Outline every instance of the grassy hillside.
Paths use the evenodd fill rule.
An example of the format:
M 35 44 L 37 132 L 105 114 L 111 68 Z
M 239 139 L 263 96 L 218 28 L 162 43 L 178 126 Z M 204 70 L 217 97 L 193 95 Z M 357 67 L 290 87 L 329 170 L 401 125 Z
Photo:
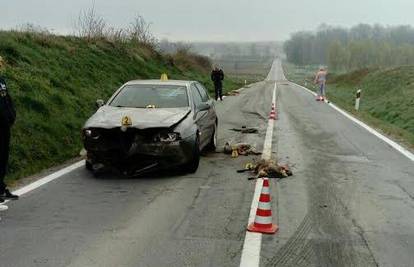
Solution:
M 414 147 L 414 66 L 404 66 L 400 67 L 387 69 L 366 69 L 344 74 L 330 74 L 328 78 L 328 97 L 336 104 L 347 110 L 373 126 L 390 135 L 409 146 Z M 290 79 L 303 85 L 306 83 L 308 87 L 312 87 L 313 74 L 311 70 L 315 71 L 317 68 L 299 68 L 291 65 L 286 67 Z M 355 94 L 357 89 L 362 89 L 362 94 L 360 110 L 357 113 L 354 109 Z
M 97 98 L 107 99 L 121 85 L 128 80 L 137 79 L 159 78 L 161 73 L 166 72 L 171 79 L 188 79 L 201 81 L 212 91 L 212 87 L 209 78 L 209 66 L 205 59 L 196 55 L 182 53 L 166 56 L 158 53 L 148 46 L 128 43 L 118 43 L 102 40 L 90 42 L 74 37 L 62 37 L 31 33 L 9 32 L 0 32 L 0 74 L 6 78 L 10 92 L 15 102 L 18 114 L 12 137 L 12 148 L 8 180 L 12 180 L 35 173 L 41 170 L 63 162 L 78 155 L 81 148 L 80 129 L 84 122 L 95 110 L 95 102 Z M 242 82 L 231 79 L 226 79 L 224 87 L 228 90 L 239 88 Z

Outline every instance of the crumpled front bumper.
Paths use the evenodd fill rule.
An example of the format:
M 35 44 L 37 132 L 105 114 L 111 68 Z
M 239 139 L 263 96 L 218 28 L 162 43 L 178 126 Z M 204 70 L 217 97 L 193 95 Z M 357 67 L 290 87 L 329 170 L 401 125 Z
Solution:
M 85 139 L 84 142 L 85 149 L 87 150 L 87 159 L 91 164 L 100 163 L 106 166 L 118 169 L 131 175 L 156 169 L 163 169 L 182 165 L 191 160 L 194 145 L 193 136 L 185 139 L 169 143 L 153 142 L 148 143 L 142 142 L 132 142 L 126 146 L 122 142 L 118 145 L 106 145 L 99 142 L 99 140 L 91 140 Z

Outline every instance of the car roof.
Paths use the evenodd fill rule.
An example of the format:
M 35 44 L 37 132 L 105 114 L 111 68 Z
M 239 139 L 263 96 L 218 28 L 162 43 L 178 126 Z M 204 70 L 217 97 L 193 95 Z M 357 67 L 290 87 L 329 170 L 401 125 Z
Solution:
M 167 85 L 184 86 L 188 86 L 195 81 L 176 80 L 169 80 L 165 81 L 157 80 L 133 80 L 128 82 L 124 85 L 137 85 L 141 84 L 146 85 Z

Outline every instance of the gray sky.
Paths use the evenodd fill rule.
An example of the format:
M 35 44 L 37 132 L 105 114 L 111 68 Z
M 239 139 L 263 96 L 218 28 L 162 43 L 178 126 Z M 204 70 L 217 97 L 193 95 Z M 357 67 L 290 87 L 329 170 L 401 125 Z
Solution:
M 126 26 L 132 19 L 136 13 L 140 13 L 149 21 L 153 23 L 152 30 L 160 38 L 166 37 L 171 40 L 196 41 L 242 41 L 283 40 L 287 39 L 291 33 L 300 30 L 312 30 L 322 23 L 340 26 L 350 26 L 360 23 L 378 23 L 385 25 L 414 24 L 414 0 L 343 0 L 339 1 L 331 0 L 249 0 L 130 0 L 95 0 L 96 11 L 105 18 L 109 24 L 118 27 Z M 28 22 L 48 28 L 60 33 L 73 33 L 73 22 L 81 10 L 92 6 L 93 0 L 0 0 L 0 28 L 9 29 Z

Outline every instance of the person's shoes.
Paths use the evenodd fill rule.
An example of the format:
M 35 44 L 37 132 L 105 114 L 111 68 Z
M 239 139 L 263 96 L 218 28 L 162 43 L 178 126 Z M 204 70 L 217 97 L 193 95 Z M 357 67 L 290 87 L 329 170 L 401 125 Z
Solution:
M 4 194 L 1 196 L 6 199 L 15 200 L 19 199 L 19 196 L 16 195 L 11 193 L 9 189 L 5 189 Z
M 0 204 L 0 211 L 3 211 L 8 210 L 8 206 Z
M 4 198 L 0 196 L 0 205 L 5 202 L 5 199 Z

